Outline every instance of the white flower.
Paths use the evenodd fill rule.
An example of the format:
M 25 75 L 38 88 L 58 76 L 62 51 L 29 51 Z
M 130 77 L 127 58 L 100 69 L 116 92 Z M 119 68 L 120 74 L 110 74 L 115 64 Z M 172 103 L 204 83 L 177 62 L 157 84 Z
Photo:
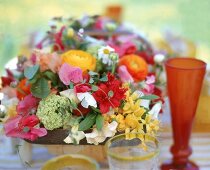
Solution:
M 85 133 L 82 131 L 78 131 L 78 127 L 80 126 L 73 126 L 71 130 L 71 132 L 64 140 L 64 142 L 69 144 L 70 143 L 75 143 L 76 141 L 76 144 L 79 144 L 80 140 L 81 140 L 85 137 Z
M 85 108 L 88 108 L 90 106 L 95 107 L 96 109 L 97 105 L 95 98 L 88 92 L 84 92 L 86 93 L 77 93 L 77 98 L 78 96 L 79 101 L 81 101 L 81 105 Z
M 98 131 L 95 127 L 91 133 L 86 133 L 85 136 L 87 140 L 87 143 L 94 144 L 94 145 L 98 145 L 100 143 L 104 142 L 107 137 L 111 137 L 115 135 L 117 126 L 118 126 L 118 123 L 115 121 L 111 122 L 110 124 L 108 123 L 105 124 L 101 131 Z
M 163 103 L 159 102 L 157 103 L 156 103 L 148 113 L 151 115 L 153 115 L 151 116 L 155 119 L 158 119 L 158 115 L 161 109 L 162 105 L 162 104 Z
M 69 100 L 76 102 L 74 103 L 79 103 L 80 102 L 76 95 L 76 92 L 75 94 L 74 89 L 70 89 L 62 91 L 61 90 L 60 95 L 68 98 L 71 99 Z
M 98 59 L 101 59 L 102 61 L 102 63 L 107 64 L 110 66 L 111 64 L 112 66 L 113 60 L 112 62 L 112 58 L 109 57 L 111 53 L 115 52 L 115 50 L 109 46 L 104 46 L 99 49 L 98 50 Z
M 165 57 L 163 54 L 156 54 L 154 57 L 154 61 L 157 63 L 162 63 L 164 61 Z
M 140 106 L 144 107 L 145 108 L 149 108 L 150 102 L 150 100 L 141 99 L 140 102 Z M 144 95 L 145 94 L 141 91 L 136 90 L 134 93 L 136 93 L 138 97 L 143 97 Z

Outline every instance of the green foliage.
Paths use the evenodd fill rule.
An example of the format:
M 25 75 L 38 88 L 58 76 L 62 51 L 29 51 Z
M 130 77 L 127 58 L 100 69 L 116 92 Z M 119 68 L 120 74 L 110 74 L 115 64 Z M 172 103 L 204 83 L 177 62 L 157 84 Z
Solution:
M 42 98 L 42 99 L 46 97 L 50 94 L 50 88 L 48 82 L 45 78 L 41 78 L 37 80 L 36 83 L 32 84 L 31 89 L 31 93 L 32 91 L 33 96 L 40 98 Z
M 89 129 L 95 124 L 96 120 L 97 114 L 93 112 L 92 112 L 88 114 L 83 121 L 80 122 L 79 127 L 79 131 L 84 131 Z
M 139 98 L 141 99 L 148 100 L 152 100 L 159 99 L 159 96 L 155 95 L 146 95 Z
M 101 130 L 103 127 L 104 121 L 104 117 L 100 114 L 98 114 L 96 118 L 96 126 L 97 130 Z
M 30 80 L 34 78 L 34 77 L 37 73 L 38 72 L 40 67 L 38 66 L 40 65 L 36 65 L 29 67 L 25 68 L 24 72 L 24 76 L 28 79 Z

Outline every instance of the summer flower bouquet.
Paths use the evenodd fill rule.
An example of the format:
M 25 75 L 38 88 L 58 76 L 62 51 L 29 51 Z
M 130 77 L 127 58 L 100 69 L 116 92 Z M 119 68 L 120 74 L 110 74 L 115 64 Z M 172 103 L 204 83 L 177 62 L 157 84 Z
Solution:
M 66 26 L 62 26 L 58 32 L 54 26 L 48 33 L 48 38 L 41 42 L 38 46 L 32 53 L 29 59 L 22 57 L 18 57 L 17 69 L 13 70 L 7 70 L 7 76 L 1 77 L 2 83 L 1 93 L 4 93 L 4 98 L 0 103 L 5 106 L 6 116 L 0 120 L 4 121 L 4 131 L 7 136 L 20 138 L 32 141 L 36 141 L 47 136 L 49 133 L 58 129 L 62 129 L 68 132 L 65 137 L 60 140 L 66 143 L 80 144 L 80 140 L 86 140 L 87 143 L 96 145 L 103 142 L 108 138 L 113 136 L 117 133 L 142 132 L 140 133 L 155 136 L 159 128 L 158 114 L 161 109 L 161 102 L 158 96 L 154 95 L 155 83 L 155 75 L 148 75 L 148 64 L 143 57 L 133 54 L 120 54 L 112 47 L 107 42 L 96 39 L 87 35 L 83 29 L 74 29 L 75 25 L 70 25 Z M 134 136 L 126 135 L 129 140 Z

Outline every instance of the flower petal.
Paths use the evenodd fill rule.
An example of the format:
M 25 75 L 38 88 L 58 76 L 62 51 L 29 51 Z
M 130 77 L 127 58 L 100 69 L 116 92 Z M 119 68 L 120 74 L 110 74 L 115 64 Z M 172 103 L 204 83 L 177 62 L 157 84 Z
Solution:
M 79 67 L 75 67 L 68 65 L 70 64 L 64 63 L 61 67 L 59 71 L 59 77 L 62 82 L 66 85 L 68 85 L 71 83 L 69 82 L 77 83 L 81 81 L 82 79 L 82 71 Z

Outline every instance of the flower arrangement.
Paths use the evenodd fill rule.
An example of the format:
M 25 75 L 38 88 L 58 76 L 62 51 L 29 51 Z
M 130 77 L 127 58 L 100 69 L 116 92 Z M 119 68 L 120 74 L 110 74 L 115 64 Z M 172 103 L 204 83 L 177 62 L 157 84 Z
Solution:
M 161 102 L 158 96 L 154 95 L 155 83 L 155 76 L 148 74 L 148 64 L 145 59 L 134 53 L 125 53 L 121 54 L 107 42 L 88 36 L 83 30 L 79 29 L 80 25 L 75 20 L 73 25 L 61 26 L 61 30 L 57 31 L 54 26 L 48 34 L 47 45 L 44 46 L 46 39 L 38 44 L 37 48 L 32 53 L 30 58 L 18 57 L 17 70 L 7 70 L 7 76 L 1 77 L 2 83 L 1 92 L 5 94 L 1 102 L 5 107 L 6 116 L 0 120 L 4 121 L 4 130 L 6 135 L 12 137 L 16 137 L 34 141 L 47 135 L 48 132 L 58 129 L 67 129 L 69 133 L 61 140 L 67 143 L 79 144 L 80 141 L 85 138 L 87 143 L 96 145 L 103 142 L 108 138 L 113 136 L 117 133 L 139 132 L 155 136 L 159 128 L 158 114 L 161 109 Z M 132 136 L 127 136 L 128 140 Z

